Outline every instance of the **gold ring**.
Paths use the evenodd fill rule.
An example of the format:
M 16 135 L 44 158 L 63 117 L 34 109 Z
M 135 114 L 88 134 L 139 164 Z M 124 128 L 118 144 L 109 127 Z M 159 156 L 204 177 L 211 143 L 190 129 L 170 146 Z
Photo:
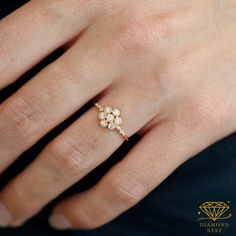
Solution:
M 103 108 L 98 102 L 97 102 L 93 104 L 98 108 L 99 112 L 98 118 L 99 118 L 101 127 L 106 128 L 113 130 L 118 130 L 119 132 L 126 141 L 130 140 L 124 131 L 121 127 L 122 122 L 121 113 L 119 109 L 118 108 L 106 107 Z

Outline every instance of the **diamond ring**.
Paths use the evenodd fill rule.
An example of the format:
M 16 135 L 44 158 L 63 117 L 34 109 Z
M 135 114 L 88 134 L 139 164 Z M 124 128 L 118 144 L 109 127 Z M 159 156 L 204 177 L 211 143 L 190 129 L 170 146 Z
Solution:
M 96 102 L 96 103 L 93 104 L 98 108 L 99 112 L 98 118 L 99 118 L 101 127 L 106 128 L 113 130 L 118 130 L 125 140 L 127 141 L 129 140 L 128 137 L 124 131 L 121 127 L 122 122 L 121 113 L 119 109 L 118 108 L 106 107 L 103 108 L 100 104 Z

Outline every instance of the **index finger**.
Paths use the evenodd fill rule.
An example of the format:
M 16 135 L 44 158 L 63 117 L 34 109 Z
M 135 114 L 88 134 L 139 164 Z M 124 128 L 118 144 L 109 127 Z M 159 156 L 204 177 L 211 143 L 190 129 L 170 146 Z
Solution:
M 1 76 L 0 85 L 0 89 L 11 83 L 49 54 L 62 45 L 71 40 L 87 27 L 90 22 L 92 13 L 89 7 L 80 1 L 69 1 L 63 0 L 59 1 L 39 0 L 35 0 L 28 3 L 0 21 L 0 72 Z

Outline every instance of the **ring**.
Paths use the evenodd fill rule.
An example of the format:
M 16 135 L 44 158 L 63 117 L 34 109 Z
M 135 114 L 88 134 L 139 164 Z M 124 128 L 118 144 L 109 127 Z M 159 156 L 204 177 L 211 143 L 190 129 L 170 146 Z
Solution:
M 120 125 L 122 124 L 121 112 L 120 111 L 118 108 L 106 107 L 104 108 L 97 102 L 93 104 L 98 108 L 99 112 L 98 118 L 99 118 L 101 127 L 106 128 L 113 130 L 118 130 L 125 140 L 126 141 L 130 140 Z

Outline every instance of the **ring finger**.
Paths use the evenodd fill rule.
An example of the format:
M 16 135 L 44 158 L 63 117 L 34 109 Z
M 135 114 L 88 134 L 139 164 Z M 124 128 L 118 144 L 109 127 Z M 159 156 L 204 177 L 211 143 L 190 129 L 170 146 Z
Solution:
M 19 225 L 30 217 L 37 213 L 40 209 L 66 189 L 79 180 L 106 159 L 121 145 L 124 140 L 117 130 L 108 130 L 99 126 L 97 107 L 93 107 L 46 147 L 36 160 L 24 171 L 6 186 L 0 197 L 1 206 L 8 210 L 1 211 L 0 215 L 0 223 L 7 225 Z M 156 104 L 151 105 L 147 98 L 137 99 L 134 94 L 129 93 L 129 97 L 117 93 L 122 89 L 115 89 L 111 88 L 108 93 L 104 94 L 100 101 L 101 105 L 108 105 L 114 107 L 122 107 L 121 115 L 124 121 L 122 127 L 128 136 L 130 136 L 139 130 L 156 115 Z M 124 85 L 122 93 L 127 94 L 128 92 Z M 2 218 L 5 222 L 1 222 Z

